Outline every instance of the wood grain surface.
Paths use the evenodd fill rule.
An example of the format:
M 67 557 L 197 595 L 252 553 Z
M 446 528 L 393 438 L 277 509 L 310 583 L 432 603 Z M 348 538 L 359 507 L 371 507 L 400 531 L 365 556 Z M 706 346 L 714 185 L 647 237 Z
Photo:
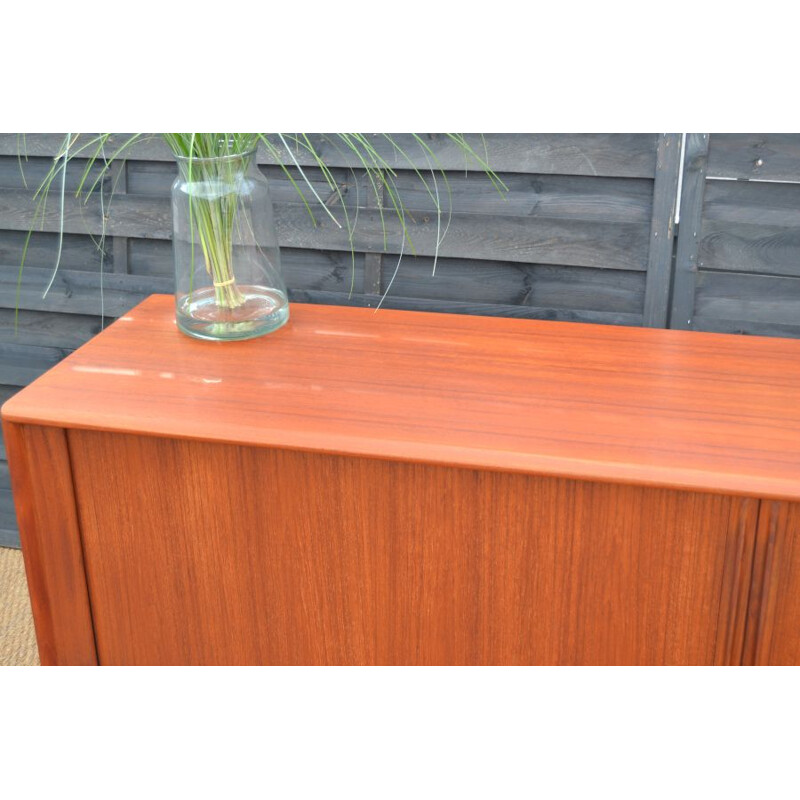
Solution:
M 759 517 L 743 659 L 744 663 L 762 665 L 800 665 L 800 503 L 762 502 Z
M 295 449 L 400 460 L 796 500 L 800 490 L 800 341 L 547 322 L 293 304 L 290 324 L 268 337 L 243 343 L 206 343 L 189 339 L 176 330 L 172 297 L 154 295 L 6 403 L 2 412 L 9 421 Z
M 550 173 L 557 172 L 571 175 L 653 177 L 655 170 L 655 134 L 638 133 L 627 134 L 544 133 L 537 134 L 466 134 L 466 139 L 476 152 L 483 153 L 487 138 L 492 143 L 491 165 L 494 170 Z M 0 137 L 0 155 L 18 159 L 21 153 L 28 157 L 54 157 L 63 146 L 64 134 L 28 134 L 22 142 L 18 133 L 2 133 Z M 426 142 L 436 165 L 444 169 L 462 172 L 466 169 L 480 171 L 478 162 L 466 162 L 462 151 L 445 134 L 426 134 Z M 338 146 L 323 134 L 309 134 L 309 141 L 330 167 L 360 167 L 360 163 L 355 156 Z M 172 162 L 174 157 L 160 138 L 153 136 L 132 146 L 126 156 L 133 160 Z M 415 167 L 429 171 L 430 162 L 411 134 L 392 134 L 398 145 L 415 160 Z M 373 135 L 371 141 L 373 147 L 390 166 L 402 169 L 407 164 L 396 149 L 382 137 Z M 302 166 L 314 167 L 318 164 L 304 148 L 297 148 L 293 155 Z M 259 148 L 258 160 L 260 164 L 277 163 L 263 148 Z M 124 142 L 128 134 L 120 133 L 108 145 L 109 153 Z M 276 137 L 273 145 L 283 152 L 282 163 L 291 163 Z
M 681 134 L 660 134 L 657 155 L 658 166 L 654 187 L 646 290 L 643 317 L 643 324 L 649 327 L 666 327 L 669 310 L 669 298 L 672 273 L 672 257 L 677 193 L 681 164 Z
M 10 466 L 20 533 L 41 663 L 45 665 L 95 665 L 97 661 L 92 619 L 84 569 L 83 552 L 75 501 L 66 432 L 55 428 L 17 425 L 4 421 L 3 425 Z
M 800 134 L 767 134 L 763 133 L 709 134 L 687 134 L 683 187 L 670 326 L 686 329 L 798 338 L 800 334 L 800 317 L 797 312 L 800 299 L 800 214 Z
M 712 146 L 709 153 L 709 176 L 714 177 L 769 181 L 781 181 L 800 182 L 800 136 L 796 133 L 717 133 L 712 135 Z
M 547 203 L 539 210 L 536 201 L 528 200 L 529 214 L 504 217 L 503 198 L 496 194 L 494 213 L 467 211 L 453 214 L 448 227 L 448 237 L 440 243 L 443 256 L 449 257 L 638 270 L 647 268 L 649 245 L 647 221 L 602 219 L 597 212 L 576 216 L 564 199 L 555 213 Z M 352 241 L 347 228 L 321 221 L 315 226 L 310 225 L 308 213 L 301 203 L 275 204 L 275 220 L 280 246 L 285 247 L 308 248 L 350 252 L 352 246 L 358 251 L 401 253 L 401 221 L 360 210 L 360 225 L 354 230 Z M 119 194 L 115 197 L 105 226 L 109 236 L 170 239 L 172 229 L 170 197 Z M 10 230 L 27 231 L 34 227 L 36 210 L 30 191 L 0 188 L 0 227 Z M 76 235 L 103 229 L 103 212 L 98 203 L 89 203 L 68 193 L 65 198 L 63 224 L 65 232 Z M 436 253 L 441 231 L 434 212 L 423 211 L 409 223 L 416 253 L 430 257 Z M 48 205 L 42 228 L 48 232 L 57 232 L 62 224 L 61 205 L 55 203 Z M 625 195 L 620 199 L 612 198 L 612 207 L 625 207 Z M 575 204 L 578 208 L 584 200 L 577 195 Z
M 755 501 L 716 495 L 597 484 L 513 474 L 86 431 L 69 431 L 100 664 L 678 664 L 736 663 L 741 656 L 741 605 L 736 587 L 749 583 L 750 554 L 742 544 L 743 529 L 755 522 Z

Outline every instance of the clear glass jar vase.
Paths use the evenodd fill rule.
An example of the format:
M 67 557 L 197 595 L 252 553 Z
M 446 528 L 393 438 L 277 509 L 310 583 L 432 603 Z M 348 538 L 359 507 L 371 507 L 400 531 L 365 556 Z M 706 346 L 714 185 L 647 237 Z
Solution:
M 289 304 L 280 264 L 280 257 L 267 181 L 256 165 L 256 154 L 253 150 L 244 154 L 207 158 L 176 157 L 179 174 L 172 187 L 173 249 L 176 274 L 176 314 L 178 327 L 191 337 L 214 340 L 239 340 L 253 338 L 278 329 L 289 320 Z

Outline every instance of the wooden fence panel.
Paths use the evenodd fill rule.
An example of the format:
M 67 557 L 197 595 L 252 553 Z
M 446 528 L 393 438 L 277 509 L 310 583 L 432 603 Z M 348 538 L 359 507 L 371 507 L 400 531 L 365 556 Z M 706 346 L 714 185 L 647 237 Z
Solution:
M 677 191 L 681 160 L 680 136 L 676 134 L 663 134 L 658 143 L 656 172 L 655 176 L 645 299 L 642 324 L 652 327 L 665 327 L 667 322 L 672 271 L 672 257 Z
M 19 540 L 10 482 L 4 442 L 0 430 L 0 546 L 8 546 L 19 547 Z M 21 387 L 15 386 L 8 386 L 0 384 L 0 405 L 10 398 Z
M 480 154 L 488 153 L 490 164 L 494 170 L 527 173 L 653 178 L 656 164 L 656 149 L 653 134 L 568 134 L 465 134 L 465 140 Z M 64 139 L 64 134 L 0 134 L 0 156 L 10 157 L 17 163 L 20 158 L 41 157 L 51 158 L 59 151 Z M 463 152 L 443 134 L 423 134 L 424 141 L 432 154 L 430 158 L 443 169 L 462 172 L 466 170 L 481 171 L 480 165 L 465 160 Z M 343 150 L 330 135 L 312 134 L 309 139 L 328 165 L 334 167 L 359 166 L 353 156 Z M 126 153 L 127 158 L 135 160 L 172 162 L 172 155 L 164 143 L 151 134 L 148 139 L 132 146 Z M 371 143 L 383 158 L 394 167 L 405 169 L 406 163 L 399 151 L 380 135 L 368 134 Z M 392 138 L 403 152 L 415 159 L 417 166 L 423 169 L 428 167 L 428 159 L 410 134 L 391 134 Z M 306 151 L 298 147 L 292 147 L 293 155 L 302 166 L 313 166 L 315 162 Z M 116 134 L 106 149 L 110 156 L 129 134 Z M 259 164 L 275 164 L 275 160 L 263 148 L 259 153 Z M 272 142 L 285 157 L 286 151 L 275 137 L 270 136 Z
M 709 175 L 718 178 L 800 182 L 800 135 L 792 133 L 777 134 L 757 133 L 726 133 L 713 135 L 713 144 L 709 153 Z
M 674 285 L 670 327 L 776 336 L 800 337 L 800 134 L 688 134 Z
M 396 170 L 396 182 L 406 204 L 415 253 L 406 249 L 398 266 L 402 231 L 385 194 L 377 198 L 363 170 L 331 135 L 309 135 L 325 159 L 342 191 L 347 214 L 359 214 L 353 253 L 348 235 L 317 210 L 315 226 L 287 177 L 264 147 L 257 159 L 270 184 L 286 279 L 292 301 L 385 307 L 631 325 L 665 325 L 668 312 L 675 193 L 680 167 L 680 134 L 466 134 L 469 144 L 488 161 L 510 190 L 501 197 L 475 161 L 469 161 L 446 134 L 424 134 L 424 148 L 410 134 L 368 135 L 373 146 Z M 80 153 L 67 177 L 61 267 L 52 279 L 61 226 L 58 192 L 53 191 L 29 245 L 24 270 L 18 268 L 36 209 L 32 196 L 62 146 L 63 134 L 0 134 L 0 385 L 5 398 L 100 330 L 104 320 L 112 320 L 153 292 L 173 291 L 169 190 L 177 172 L 168 148 L 155 136 L 134 144 L 88 203 L 75 197 L 90 149 Z M 447 171 L 447 185 L 438 177 L 448 228 L 433 273 L 438 231 L 434 205 L 419 176 L 400 155 L 409 154 L 418 170 L 428 176 L 432 164 Z M 344 214 L 314 161 L 288 137 L 293 156 L 338 217 Z M 0 457 L 0 544 L 13 539 L 12 518 L 4 460 Z M 119 133 L 105 150 L 109 156 L 127 136 Z M 272 137 L 286 164 L 292 161 L 280 141 Z M 90 182 L 98 175 L 98 167 L 88 172 Z

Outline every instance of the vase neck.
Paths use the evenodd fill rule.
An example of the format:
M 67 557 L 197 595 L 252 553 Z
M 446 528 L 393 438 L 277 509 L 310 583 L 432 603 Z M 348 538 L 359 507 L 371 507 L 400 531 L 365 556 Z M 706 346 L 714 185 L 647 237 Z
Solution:
M 252 150 L 244 153 L 207 158 L 200 158 L 180 156 L 175 156 L 180 176 L 183 180 L 192 182 L 212 180 L 217 181 L 233 181 L 241 177 L 248 171 L 255 160 L 256 151 Z

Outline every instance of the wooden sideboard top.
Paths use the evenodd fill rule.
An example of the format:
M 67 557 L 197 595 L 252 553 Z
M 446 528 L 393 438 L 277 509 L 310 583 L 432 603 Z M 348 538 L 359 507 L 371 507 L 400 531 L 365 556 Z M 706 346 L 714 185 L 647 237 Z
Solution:
M 800 500 L 800 341 L 691 332 L 329 306 L 292 304 L 290 323 L 274 334 L 246 342 L 219 343 L 191 340 L 176 329 L 172 296 L 155 294 L 4 404 L 3 419 L 17 422 L 316 451 L 787 499 Z

